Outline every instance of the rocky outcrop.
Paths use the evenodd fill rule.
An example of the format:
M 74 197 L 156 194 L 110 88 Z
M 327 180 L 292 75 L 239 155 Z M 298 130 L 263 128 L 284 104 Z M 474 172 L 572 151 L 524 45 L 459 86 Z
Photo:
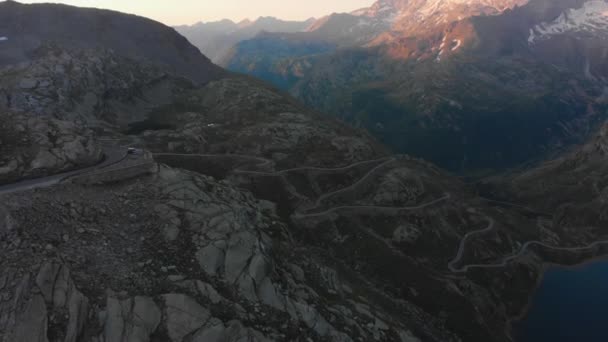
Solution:
M 88 300 L 76 287 L 70 275 L 70 271 L 63 265 L 49 262 L 42 265 L 34 279 L 34 274 L 18 272 L 14 269 L 5 269 L 0 276 L 0 289 L 4 300 L 0 302 L 0 327 L 4 333 L 0 335 L 0 341 L 48 341 L 49 325 L 59 326 L 63 328 L 53 340 L 69 342 L 78 341 L 88 317 L 89 311 Z
M 83 330 L 85 323 L 88 319 L 89 301 L 76 287 L 70 275 L 70 271 L 64 266 L 60 264 L 46 263 L 41 268 L 36 278 L 36 284 L 47 304 L 52 311 L 63 312 L 67 313 L 68 320 L 66 324 L 64 342 L 76 342 Z
M 150 336 L 156 331 L 161 321 L 161 310 L 151 297 L 139 296 L 122 300 L 108 294 L 105 312 L 100 313 L 103 319 L 103 332 L 99 340 L 106 342 L 125 342 L 129 341 L 140 342 L 145 342 L 150 340 Z
M 3 112 L 0 116 L 0 183 L 6 183 L 21 179 L 37 177 L 88 166 L 98 163 L 102 158 L 102 150 L 94 140 L 92 132 L 71 122 L 47 118 L 33 117 L 29 114 L 19 114 Z
M 26 63 L 8 65 L 0 70 L 0 108 L 32 115 L 57 118 L 98 129 L 125 125 L 129 123 L 144 120 L 151 109 L 171 102 L 175 94 L 193 86 L 189 81 L 169 74 L 161 68 L 144 62 L 139 62 L 107 49 L 68 49 L 64 46 L 49 44 L 40 46 L 36 54 L 36 58 Z
M 113 192 L 71 183 L 40 192 L 39 202 L 22 201 L 29 195 L 15 194 L 6 212 L 17 227 L 27 227 L 38 222 L 47 222 L 44 228 L 37 230 L 44 242 L 57 233 L 62 241 L 41 246 L 45 258 L 54 259 L 59 255 L 71 265 L 52 260 L 38 268 L 26 266 L 39 260 L 36 242 L 17 231 L 5 229 L 7 241 L 21 242 L 1 245 L 3 254 L 2 268 L 9 277 L 15 277 L 17 268 L 24 271 L 22 289 L 12 291 L 26 293 L 20 303 L 31 303 L 26 306 L 3 304 L 1 313 L 11 314 L 18 307 L 25 307 L 13 321 L 8 315 L 1 322 L 9 322 L 2 337 L 8 342 L 19 338 L 30 339 L 34 336 L 49 336 L 49 341 L 150 341 L 152 337 L 178 341 L 260 341 L 289 340 L 301 335 L 335 341 L 352 341 L 354 335 L 389 341 L 407 328 L 388 327 L 388 323 L 365 325 L 368 319 L 385 322 L 390 317 L 380 311 L 358 321 L 350 310 L 329 309 L 324 303 L 324 291 L 345 294 L 336 299 L 346 308 L 361 301 L 354 294 L 349 295 L 335 270 L 317 263 L 307 254 L 298 256 L 287 253 L 286 224 L 272 208 L 226 182 L 220 183 L 210 178 L 161 166 L 158 175 L 140 176 L 136 183 L 120 182 Z M 302 262 L 320 271 L 322 282 L 299 266 Z M 24 205 L 46 208 L 36 214 L 22 216 Z M 84 196 L 78 205 L 70 200 L 76 188 Z M 64 217 L 65 226 L 57 227 L 47 217 Z M 23 322 L 29 329 L 21 329 L 15 322 Z M 10 278 L 6 284 L 16 283 Z M 109 242 L 100 244 L 96 240 Z

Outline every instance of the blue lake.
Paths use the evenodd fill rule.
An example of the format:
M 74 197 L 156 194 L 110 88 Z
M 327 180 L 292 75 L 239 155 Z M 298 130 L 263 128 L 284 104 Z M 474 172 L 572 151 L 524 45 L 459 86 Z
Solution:
M 530 309 L 526 317 L 514 326 L 514 333 L 517 342 L 579 342 L 608 342 L 608 260 L 603 259 L 573 268 L 553 267 L 547 271 L 538 290 L 533 296 Z

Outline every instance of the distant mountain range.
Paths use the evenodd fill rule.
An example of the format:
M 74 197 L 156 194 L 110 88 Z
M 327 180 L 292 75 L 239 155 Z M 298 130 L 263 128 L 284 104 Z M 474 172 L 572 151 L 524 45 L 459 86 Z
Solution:
M 453 171 L 461 172 L 504 169 L 548 155 L 582 139 L 594 131 L 607 113 L 604 92 L 608 84 L 607 42 L 608 38 L 608 5 L 605 0 L 381 0 L 369 7 L 349 13 L 335 14 L 316 20 L 305 33 L 267 33 L 237 44 L 222 64 L 230 70 L 246 73 L 265 79 L 289 91 L 307 104 L 369 130 L 396 151 L 414 154 L 433 161 Z
M 254 21 L 246 20 L 236 23 L 228 19 L 212 22 L 202 22 L 192 25 L 177 26 L 175 29 L 184 36 L 189 39 L 191 43 L 198 47 L 202 53 L 209 57 L 213 62 L 220 62 L 234 45 L 244 40 L 250 39 L 262 32 L 297 32 L 304 31 L 316 20 L 312 18 L 305 21 L 286 21 L 271 17 L 261 17 Z

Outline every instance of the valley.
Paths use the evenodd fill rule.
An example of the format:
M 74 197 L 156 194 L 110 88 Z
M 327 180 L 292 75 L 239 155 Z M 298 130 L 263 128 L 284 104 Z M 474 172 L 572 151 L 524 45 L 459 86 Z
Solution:
M 518 326 L 534 319 L 536 291 L 554 276 L 549 264 L 576 265 L 608 254 L 608 141 L 604 15 L 605 2 L 577 0 L 381 0 L 364 9 L 303 21 L 285 21 L 264 16 L 253 22 L 220 21 L 173 28 L 146 18 L 112 11 L 55 4 L 23 4 L 12 1 L 0 2 L 0 33 L 11 38 L 0 42 L 0 256 L 0 342 L 172 342 L 369 341 L 394 342 L 520 341 Z M 210 59 L 198 50 L 217 52 Z M 213 64 L 221 59 L 229 71 Z
M 606 119 L 607 108 L 604 99 L 606 68 L 603 49 L 605 45 L 604 1 L 482 1 L 417 1 L 411 2 L 379 1 L 370 8 L 348 14 L 331 16 L 303 34 L 278 33 L 261 36 L 236 44 L 232 58 L 222 64 L 229 69 L 260 77 L 288 91 L 306 104 L 367 130 L 397 153 L 408 153 L 431 161 L 455 173 L 496 173 L 528 162 L 554 157 L 554 152 L 582 142 Z M 373 33 L 361 33 L 349 27 L 369 21 L 381 23 L 362 26 L 375 28 Z M 338 34 L 348 32 L 361 40 Z M 589 18 L 589 23 L 581 22 L 579 18 Z

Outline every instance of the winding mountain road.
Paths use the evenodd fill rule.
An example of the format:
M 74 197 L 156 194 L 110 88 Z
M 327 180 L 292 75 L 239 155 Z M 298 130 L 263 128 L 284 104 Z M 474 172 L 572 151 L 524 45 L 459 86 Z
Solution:
M 495 221 L 491 218 L 487 218 L 489 222 L 488 226 L 483 229 L 471 232 L 465 235 L 461 241 L 456 257 L 448 263 L 449 270 L 454 273 L 465 273 L 472 269 L 484 269 L 501 268 L 506 266 L 511 262 L 521 257 L 533 246 L 537 246 L 556 251 L 575 252 L 589 250 L 597 247 L 601 245 L 608 244 L 608 240 L 603 240 L 594 242 L 586 246 L 576 247 L 566 247 L 552 246 L 537 240 L 525 242 L 518 252 L 504 258 L 499 263 L 491 264 L 472 264 L 466 265 L 460 268 L 455 267 L 461 260 L 463 256 L 466 243 L 472 236 L 480 235 L 494 230 Z
M 10 184 L 0 186 L 0 195 L 29 190 L 31 189 L 49 187 L 57 184 L 68 178 L 90 172 L 103 169 L 121 162 L 128 156 L 123 148 L 104 148 L 104 159 L 98 164 L 80 169 L 69 171 L 45 177 L 25 180 Z
M 397 160 L 394 158 L 387 158 L 389 159 L 380 160 L 381 164 L 378 165 L 372 169 L 362 177 L 356 182 L 349 186 L 348 187 L 324 194 L 317 199 L 314 206 L 318 208 L 322 202 L 331 197 L 343 193 L 345 193 L 354 189 L 358 186 L 362 184 L 370 178 L 379 170 L 380 170 L 387 165 Z
M 487 217 L 488 223 L 487 227 L 483 229 L 467 233 L 461 240 L 459 246 L 457 253 L 454 259 L 448 263 L 448 267 L 451 271 L 456 273 L 463 272 L 462 269 L 459 269 L 453 266 L 460 262 L 464 254 L 466 244 L 470 238 L 474 236 L 483 234 L 494 230 L 495 222 L 493 218 Z
M 280 175 L 292 172 L 303 171 L 315 171 L 328 172 L 343 171 L 362 165 L 386 161 L 393 158 L 382 158 L 378 159 L 358 162 L 345 166 L 332 168 L 316 167 L 306 166 L 293 168 L 270 172 L 249 170 L 238 168 L 231 171 L 235 173 L 258 175 L 263 176 L 273 176 Z M 167 153 L 153 153 L 153 156 L 167 156 L 190 157 L 216 158 L 227 157 L 232 157 L 246 159 L 259 162 L 255 166 L 259 168 L 265 167 L 274 163 L 273 161 L 265 158 L 234 154 L 189 154 Z
M 395 207 L 374 206 L 370 205 L 348 206 L 341 206 L 332 208 L 322 212 L 316 213 L 302 213 L 296 212 L 293 216 L 294 218 L 299 219 L 319 217 L 323 216 L 343 210 L 372 210 L 378 212 L 382 212 L 390 214 L 397 214 L 402 211 L 410 211 L 423 209 L 441 202 L 449 200 L 451 198 L 451 194 L 447 193 L 442 197 L 426 203 L 417 206 Z
M 332 196 L 352 190 L 370 178 L 375 173 L 389 163 L 396 161 L 398 157 L 388 157 L 378 159 L 358 162 L 347 166 L 334 168 L 310 167 L 299 167 L 270 172 L 250 170 L 239 168 L 231 170 L 235 173 L 265 176 L 278 176 L 293 172 L 309 170 L 327 172 L 344 171 L 361 165 L 379 163 L 355 183 L 345 188 L 324 194 L 317 199 L 315 205 L 304 212 L 295 212 L 292 217 L 296 219 L 317 218 L 344 210 L 364 210 L 375 211 L 379 213 L 395 214 L 404 211 L 419 210 L 450 199 L 451 193 L 445 193 L 442 197 L 421 205 L 405 207 L 388 207 L 367 205 L 339 206 L 316 213 L 309 213 L 319 207 L 323 201 Z M 474 237 L 488 233 L 495 229 L 495 220 L 490 217 L 486 217 L 488 224 L 485 228 L 467 233 L 462 237 L 455 257 L 447 265 L 449 270 L 454 273 L 465 273 L 472 269 L 487 269 L 504 267 L 514 260 L 524 255 L 530 247 L 537 246 L 562 251 L 581 251 L 591 249 L 603 244 L 608 244 L 608 240 L 595 242 L 587 246 L 579 247 L 561 247 L 551 246 L 539 241 L 530 241 L 525 243 L 517 253 L 503 258 L 501 262 L 494 264 L 470 264 L 459 268 L 455 266 L 462 261 L 467 243 Z M 157 153 L 153 156 L 183 156 L 212 158 L 217 157 L 234 157 L 256 161 L 255 167 L 260 168 L 272 165 L 273 161 L 264 158 L 241 155 L 221 154 L 191 154 Z M 487 202 L 516 207 L 539 215 L 546 216 L 550 214 L 540 212 L 528 207 L 513 203 L 483 198 Z

